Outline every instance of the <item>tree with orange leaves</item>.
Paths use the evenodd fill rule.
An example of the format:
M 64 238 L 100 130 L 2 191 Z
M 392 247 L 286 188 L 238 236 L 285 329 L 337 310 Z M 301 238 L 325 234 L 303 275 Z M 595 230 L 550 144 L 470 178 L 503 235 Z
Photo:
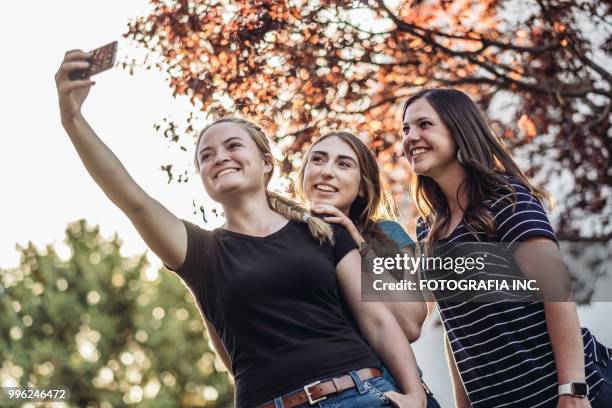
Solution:
M 197 107 L 211 114 L 241 114 L 253 120 L 273 123 L 268 128 L 275 141 L 280 141 L 287 155 L 282 171 L 291 173 L 292 164 L 315 135 L 334 128 L 347 128 L 368 137 L 397 195 L 403 194 L 409 169 L 403 158 L 399 142 L 401 101 L 421 87 L 456 86 L 469 93 L 490 116 L 493 129 L 510 145 L 544 187 L 553 188 L 556 182 L 574 186 L 559 203 L 561 216 L 558 230 L 560 238 L 606 240 L 611 237 L 612 196 L 611 133 L 612 75 L 608 67 L 612 45 L 611 5 L 593 0 L 411 0 L 288 0 L 202 0 L 151 0 L 152 12 L 131 22 L 126 36 L 150 50 L 160 60 L 144 64 L 166 71 L 175 94 L 188 95 Z M 179 134 L 194 134 L 190 116 L 186 129 L 179 129 L 173 121 L 166 121 L 164 135 L 176 142 Z M 594 226 L 589 230 L 580 229 L 587 217 Z M 171 177 L 172 164 L 163 167 Z

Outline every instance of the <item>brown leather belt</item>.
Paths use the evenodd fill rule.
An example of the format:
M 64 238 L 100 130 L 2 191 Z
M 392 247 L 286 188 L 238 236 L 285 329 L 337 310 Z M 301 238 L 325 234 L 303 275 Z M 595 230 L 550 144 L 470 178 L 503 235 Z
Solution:
M 355 387 L 356 386 L 351 375 L 347 374 L 340 377 L 333 378 L 324 382 L 317 381 L 303 387 L 303 389 L 290 394 L 282 398 L 283 408 L 292 408 L 304 404 L 308 404 L 313 405 L 326 399 L 329 395 L 341 392 Z M 377 368 L 365 368 L 357 371 L 358 377 L 363 381 L 373 378 L 382 376 L 382 371 Z M 273 400 L 257 407 L 260 408 L 276 408 Z

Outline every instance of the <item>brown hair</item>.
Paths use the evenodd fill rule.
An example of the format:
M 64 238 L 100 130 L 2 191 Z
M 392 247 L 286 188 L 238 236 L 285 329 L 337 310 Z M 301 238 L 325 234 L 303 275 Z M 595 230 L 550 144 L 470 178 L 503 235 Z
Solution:
M 554 209 L 554 201 L 548 193 L 532 184 L 527 176 L 522 172 L 514 161 L 509 150 L 502 141 L 497 138 L 489 128 L 483 115 L 469 96 L 458 90 L 447 88 L 423 90 L 413 95 L 404 103 L 402 121 L 409 106 L 417 100 L 423 98 L 433 107 L 455 140 L 468 177 L 457 190 L 457 197 L 462 189 L 466 189 L 468 199 L 467 208 L 463 208 L 466 228 L 478 239 L 478 234 L 483 233 L 490 239 L 495 236 L 496 228 L 495 221 L 484 203 L 488 199 L 504 199 L 516 205 L 516 192 L 507 176 L 518 179 L 529 189 L 531 193 Z M 430 226 L 428 235 L 425 240 L 429 242 L 437 241 L 440 237 L 441 233 L 450 224 L 450 210 L 445 196 L 436 182 L 430 177 L 413 174 L 410 187 L 411 194 L 420 215 Z
M 310 159 L 313 147 L 318 143 L 331 137 L 336 137 L 348 144 L 355 153 L 357 157 L 364 194 L 364 197 L 357 197 L 352 204 L 349 211 L 349 217 L 365 240 L 369 242 L 378 254 L 383 256 L 384 249 L 389 247 L 393 250 L 397 250 L 397 245 L 387 237 L 378 225 L 379 221 L 385 219 L 396 219 L 397 212 L 392 199 L 384 188 L 384 180 L 375 156 L 364 142 L 350 132 L 341 131 L 328 133 L 315 140 L 305 154 L 298 175 L 298 182 L 296 188 L 298 195 L 302 200 L 307 201 L 303 189 L 303 185 L 306 165 Z
M 328 241 L 333 244 L 334 240 L 333 231 L 330 225 L 323 220 L 312 216 L 305 207 L 292 200 L 277 193 L 268 190 L 267 186 L 273 174 L 273 170 L 265 175 L 265 181 L 267 201 L 270 208 L 290 220 L 298 222 L 303 222 L 308 225 L 311 235 L 321 243 Z M 233 123 L 241 125 L 244 129 L 251 137 L 262 154 L 272 156 L 272 166 L 276 165 L 271 150 L 269 140 L 262 129 L 257 125 L 247 120 L 239 118 L 230 117 L 217 120 L 207 126 L 199 133 L 196 143 L 196 151 L 194 159 L 196 169 L 200 173 L 200 167 L 197 155 L 197 150 L 203 134 L 214 125 L 221 123 Z

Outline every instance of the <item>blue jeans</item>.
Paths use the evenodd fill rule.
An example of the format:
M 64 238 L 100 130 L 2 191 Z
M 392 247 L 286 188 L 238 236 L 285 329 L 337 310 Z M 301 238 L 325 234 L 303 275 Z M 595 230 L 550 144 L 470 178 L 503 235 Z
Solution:
M 596 366 L 603 378 L 603 381 L 600 385 L 598 394 L 596 398 L 591 403 L 591 408 L 607 408 L 612 407 L 612 358 L 606 361 L 604 360 L 596 364 Z
M 441 408 L 440 404 L 429 389 L 423 381 L 423 384 L 426 395 L 426 402 L 427 400 L 426 407 L 429 408 Z
M 376 377 L 362 382 L 355 371 L 349 372 L 355 382 L 356 386 L 340 393 L 330 395 L 324 400 L 314 405 L 303 404 L 298 407 L 339 408 L 372 408 L 393 407 L 392 403 L 384 394 L 384 392 L 391 391 L 397 391 L 391 383 L 383 377 Z M 282 402 L 282 396 L 274 400 L 276 408 L 284 408 Z
M 427 403 L 426 408 L 442 408 L 438 402 L 431 391 L 424 382 L 422 378 L 422 370 L 417 366 L 421 380 L 426 396 Z M 382 361 L 380 363 L 384 378 L 388 380 L 395 388 L 399 388 L 397 384 L 391 374 Z

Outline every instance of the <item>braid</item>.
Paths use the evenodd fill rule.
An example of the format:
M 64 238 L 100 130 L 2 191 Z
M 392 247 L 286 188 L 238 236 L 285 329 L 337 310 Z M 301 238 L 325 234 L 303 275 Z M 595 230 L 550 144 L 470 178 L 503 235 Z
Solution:
M 334 238 L 333 231 L 330 225 L 322 219 L 312 216 L 306 209 L 306 208 L 296 202 L 277 193 L 267 190 L 266 193 L 268 199 L 268 203 L 271 209 L 282 215 L 290 220 L 298 222 L 303 222 L 308 225 L 311 235 L 322 244 L 326 241 L 330 242 L 333 246 L 334 242 Z

